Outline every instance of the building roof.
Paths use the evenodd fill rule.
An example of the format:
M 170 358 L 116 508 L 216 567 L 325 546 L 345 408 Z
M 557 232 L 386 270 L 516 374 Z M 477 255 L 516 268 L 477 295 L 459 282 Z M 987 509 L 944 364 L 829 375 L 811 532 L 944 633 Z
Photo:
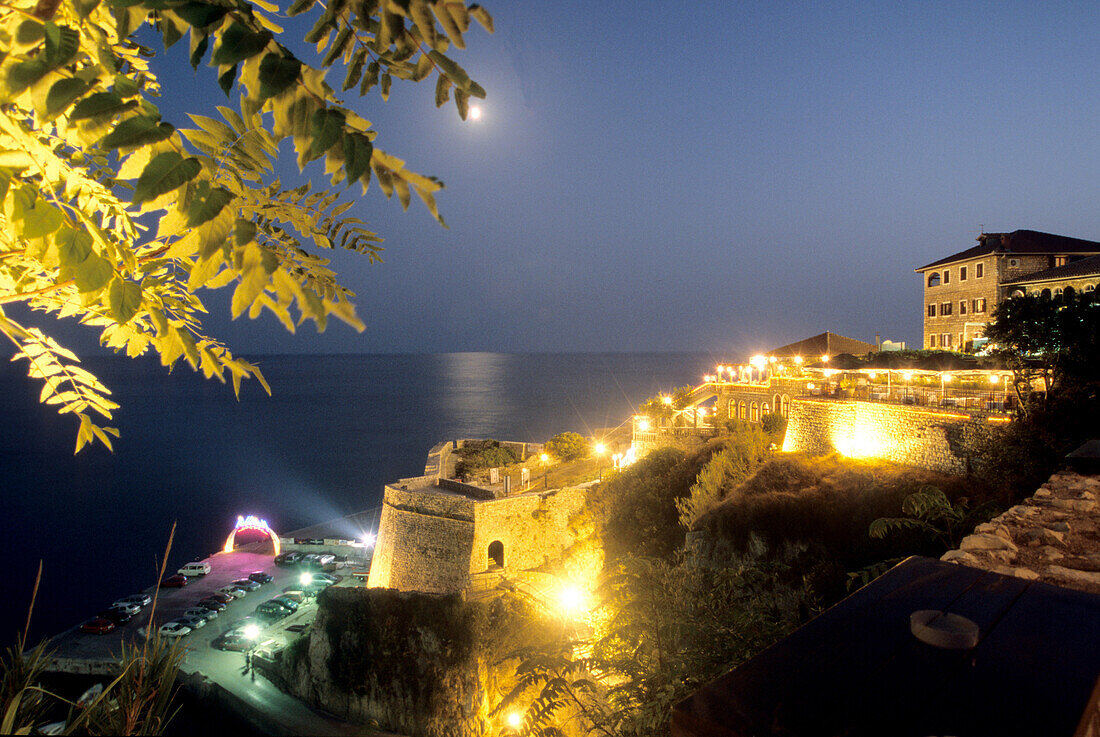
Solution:
M 876 345 L 843 336 L 827 331 L 818 335 L 771 350 L 768 355 L 780 357 L 785 356 L 813 356 L 828 355 L 832 356 L 844 353 L 856 355 L 861 355 L 879 350 Z
M 979 245 L 970 248 L 915 269 L 918 273 L 931 268 L 994 253 L 1029 254 L 1100 254 L 1100 242 L 1091 241 L 1029 230 L 1017 230 L 1010 233 L 983 233 L 978 237 Z
M 1015 280 L 1003 282 L 1006 285 L 1022 284 L 1053 281 L 1091 276 L 1100 276 L 1100 254 L 1080 259 L 1061 266 L 1054 267 L 1030 274 Z
M 745 737 L 768 734 L 801 737 L 828 735 L 998 735 L 1002 737 L 1085 734 L 1097 711 L 1094 694 L 1100 672 L 1100 595 L 924 558 L 910 558 L 736 669 L 705 686 L 673 708 L 671 722 L 672 737 Z

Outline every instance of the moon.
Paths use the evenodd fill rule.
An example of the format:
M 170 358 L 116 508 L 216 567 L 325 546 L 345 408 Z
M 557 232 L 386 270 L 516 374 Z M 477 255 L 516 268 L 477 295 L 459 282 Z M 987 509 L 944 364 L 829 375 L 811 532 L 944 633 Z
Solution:
M 474 105 L 469 108 L 468 115 L 469 119 L 474 121 L 479 120 L 482 116 L 482 109 L 478 106 Z

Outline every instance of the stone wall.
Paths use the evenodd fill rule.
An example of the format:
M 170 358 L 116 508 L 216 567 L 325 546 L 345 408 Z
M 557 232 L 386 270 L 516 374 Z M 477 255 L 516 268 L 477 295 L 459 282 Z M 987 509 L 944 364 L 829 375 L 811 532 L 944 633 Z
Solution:
M 966 431 L 968 424 L 979 426 L 985 421 L 966 414 L 949 412 L 937 409 L 852 401 L 797 398 L 792 400 L 783 450 L 812 453 L 838 452 L 849 457 L 874 457 L 923 468 L 950 473 L 960 473 L 966 471 L 966 460 L 953 452 L 953 439 Z
M 972 534 L 961 541 L 960 548 L 943 554 L 942 560 L 1031 580 L 1035 580 L 1100 594 L 1100 505 L 1097 500 L 1100 490 L 1100 476 L 1079 474 L 1073 471 L 1065 470 L 1054 474 L 1032 497 L 1013 507 L 989 522 L 978 526 Z
M 435 479 L 410 479 L 407 489 L 386 485 L 377 541 L 367 586 L 433 593 L 447 593 L 464 590 L 466 584 L 474 535 L 474 500 L 455 494 L 434 490 L 427 482 Z
M 574 538 L 569 529 L 569 519 L 583 509 L 589 487 L 575 487 L 539 493 L 529 493 L 478 503 L 475 508 L 475 519 L 473 545 L 469 573 L 479 573 L 489 568 L 488 546 L 495 541 L 502 542 L 504 550 L 504 567 L 506 571 L 533 569 L 560 558 L 564 550 L 572 545 Z

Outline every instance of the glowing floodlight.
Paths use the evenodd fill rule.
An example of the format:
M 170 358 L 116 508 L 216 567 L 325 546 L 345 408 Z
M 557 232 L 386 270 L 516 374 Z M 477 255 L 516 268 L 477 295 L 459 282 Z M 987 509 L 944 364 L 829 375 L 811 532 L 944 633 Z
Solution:
M 638 430 L 642 432 L 646 432 L 650 430 L 650 423 L 648 419 L 643 418 L 638 421 Z
M 243 629 L 242 634 L 248 639 L 253 641 L 259 637 L 260 633 L 260 629 L 258 625 L 254 624 L 248 624 Z
M 823 354 L 821 357 L 822 362 L 828 362 L 830 358 L 828 354 Z
M 267 535 L 272 540 L 276 556 L 280 553 L 280 544 L 278 535 L 274 532 L 265 520 L 259 518 L 254 515 L 243 516 L 239 515 L 234 528 L 229 535 L 223 548 L 223 552 L 233 552 L 235 543 L 235 537 L 237 533 L 243 531 L 260 532 Z
M 803 362 L 803 358 L 799 355 L 794 356 L 794 362 L 799 365 Z
M 953 376 L 949 373 L 946 373 L 942 374 L 942 380 L 945 382 L 951 382 L 953 378 Z
M 672 405 L 673 400 L 671 396 L 662 396 L 662 403 L 667 406 L 668 406 Z
M 606 445 L 601 442 L 597 442 L 594 447 L 594 452 L 598 455 L 603 455 L 606 451 Z
M 377 539 L 375 533 L 366 533 L 363 538 L 363 544 L 367 547 L 373 547 L 375 544 Z
M 559 595 L 559 599 L 563 612 L 568 616 L 574 616 L 583 612 L 586 608 L 586 597 L 583 591 L 575 585 L 567 584 L 562 589 Z
M 997 374 L 990 374 L 988 378 L 989 383 L 995 385 L 999 382 L 999 378 Z
M 508 715 L 507 720 L 509 726 L 513 729 L 518 729 L 522 726 L 523 720 L 520 712 L 513 711 Z
M 301 585 L 307 587 L 311 585 L 313 581 L 313 577 L 311 573 L 307 572 L 304 572 L 300 574 L 299 580 Z

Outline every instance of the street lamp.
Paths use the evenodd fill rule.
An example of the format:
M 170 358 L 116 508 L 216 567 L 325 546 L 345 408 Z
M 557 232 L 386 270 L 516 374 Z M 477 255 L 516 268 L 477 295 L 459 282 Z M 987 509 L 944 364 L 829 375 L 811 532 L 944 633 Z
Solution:
M 549 456 L 545 453 L 540 454 L 540 461 L 542 462 L 544 470 L 544 490 L 548 489 L 548 470 Z
M 597 442 L 594 446 L 594 451 L 597 457 L 597 466 L 599 473 L 599 480 L 602 481 L 602 467 L 599 458 L 605 454 L 607 450 L 606 445 L 602 442 Z
M 258 625 L 254 624 L 248 624 L 243 628 L 242 633 L 249 643 L 249 647 L 246 653 L 246 664 L 249 671 L 252 675 L 253 680 L 256 678 L 252 669 L 252 663 L 256 641 L 260 634 L 260 629 Z

